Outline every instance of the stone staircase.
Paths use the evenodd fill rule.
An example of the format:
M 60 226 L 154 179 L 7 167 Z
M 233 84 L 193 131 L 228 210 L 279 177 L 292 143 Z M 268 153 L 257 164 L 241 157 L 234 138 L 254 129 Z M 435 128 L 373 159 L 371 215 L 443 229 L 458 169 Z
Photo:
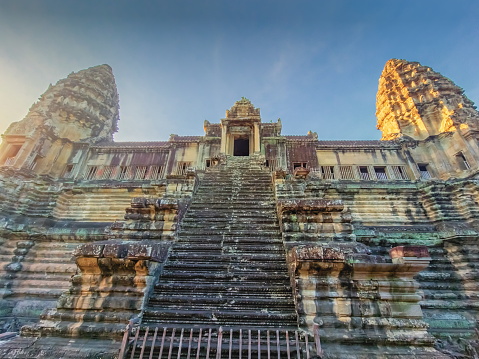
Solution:
M 282 242 L 277 219 L 270 174 L 267 170 L 253 163 L 249 156 L 228 158 L 228 164 L 207 169 L 181 225 L 178 242 L 174 246 L 159 281 L 150 297 L 143 316 L 143 326 L 207 327 L 297 328 L 297 320 Z

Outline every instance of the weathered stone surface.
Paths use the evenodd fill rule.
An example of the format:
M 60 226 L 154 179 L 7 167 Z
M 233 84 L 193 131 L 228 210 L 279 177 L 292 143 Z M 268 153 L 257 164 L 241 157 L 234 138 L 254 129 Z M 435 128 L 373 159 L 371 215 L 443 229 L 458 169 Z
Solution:
M 0 153 L 0 330 L 14 331 L 25 324 L 22 335 L 119 338 L 131 316 L 142 315 L 146 324 L 168 323 L 179 327 L 226 324 L 241 327 L 297 327 L 307 332 L 315 322 L 320 325 L 327 358 L 421 358 L 442 357 L 431 344 L 436 337 L 436 347 L 445 353 L 461 352 L 475 355 L 478 314 L 477 260 L 479 231 L 479 142 L 478 113 L 459 87 L 425 66 L 401 60 L 388 61 L 380 79 L 377 100 L 378 127 L 383 131 L 383 141 L 322 141 L 314 131 L 304 135 L 281 135 L 282 122 L 261 122 L 260 110 L 245 98 L 238 100 L 219 123 L 204 122 L 205 137 L 171 135 L 169 141 L 120 143 L 111 141 L 118 117 L 117 95 L 111 68 L 102 66 L 75 73 L 48 89 L 24 120 L 13 124 L 3 137 Z M 14 346 L 26 338 L 19 338 L 1 355 L 32 355 L 40 343 L 32 339 L 28 353 Z M 291 296 L 289 282 L 296 291 Z
M 50 85 L 48 89 L 32 107 L 24 120 L 12 124 L 6 131 L 8 135 L 22 135 L 31 136 L 39 129 L 39 125 L 49 127 L 51 131 L 57 132 L 60 138 L 67 138 L 73 141 L 83 140 L 96 141 L 112 138 L 112 134 L 116 132 L 117 126 L 119 105 L 118 104 L 118 96 L 112 70 L 108 65 L 101 65 L 70 74 L 66 79 L 60 80 L 55 86 Z
M 427 247 L 423 246 L 400 246 L 390 249 L 389 253 L 392 259 L 393 263 L 400 264 L 417 264 L 424 263 L 424 268 L 426 268 L 429 263 L 431 259 L 428 252 Z
M 280 328 L 296 328 L 297 321 L 284 255 L 284 251 L 275 211 L 270 173 L 246 157 L 228 158 L 224 163 L 210 169 L 204 175 L 182 222 L 177 241 L 174 245 L 159 282 L 149 300 L 143 316 L 143 323 L 148 325 L 175 326 L 179 325 L 206 326 Z
M 163 263 L 166 259 L 170 244 L 151 241 L 117 241 L 112 240 L 81 245 L 75 250 L 76 262 L 80 272 L 72 278 L 72 287 L 60 297 L 56 309 L 50 310 L 36 326 L 23 327 L 22 332 L 23 336 L 50 335 L 81 337 L 117 337 L 121 336 L 127 322 L 135 315 L 139 314 L 144 306 L 144 302 L 157 279 Z M 75 323 L 81 319 L 82 324 Z
M 340 200 L 310 199 L 282 199 L 277 201 L 277 207 L 280 218 L 280 224 L 282 228 L 283 236 L 285 243 L 288 247 L 299 244 L 317 241 L 345 240 L 347 241 L 353 239 L 351 221 L 351 217 L 347 212 L 343 212 L 344 208 L 344 203 Z
M 145 240 L 139 241 L 107 240 L 109 241 L 95 242 L 81 245 L 74 250 L 73 255 L 79 258 L 85 257 L 108 258 L 143 259 L 152 260 L 154 261 L 161 262 L 165 261 L 170 244 Z
M 387 351 L 386 347 L 393 344 L 402 348 L 403 356 L 411 345 L 431 346 L 434 340 L 427 332 L 427 325 L 422 319 L 422 313 L 419 303 L 422 298 L 418 292 L 419 284 L 412 278 L 426 266 L 419 264 L 393 264 L 381 256 L 364 254 L 367 250 L 364 245 L 356 244 L 356 249 L 350 244 L 342 250 L 340 246 L 325 246 L 293 248 L 288 255 L 291 272 L 294 278 L 294 285 L 300 322 L 310 327 L 315 323 L 319 324 L 323 346 L 330 356 L 334 353 L 339 356 L 355 349 L 347 349 L 351 345 L 355 345 L 363 341 L 379 346 L 379 351 Z M 422 355 L 432 352 L 430 347 L 424 351 Z
M 310 171 L 309 169 L 303 167 L 299 167 L 294 170 L 293 174 L 295 178 L 303 179 L 307 177 Z

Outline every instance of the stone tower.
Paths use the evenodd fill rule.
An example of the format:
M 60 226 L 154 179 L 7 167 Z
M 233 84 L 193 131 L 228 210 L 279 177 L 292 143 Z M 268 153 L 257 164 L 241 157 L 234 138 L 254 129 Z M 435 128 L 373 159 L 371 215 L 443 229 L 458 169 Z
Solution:
M 74 73 L 50 86 L 35 104 L 33 104 L 25 118 L 21 121 L 12 123 L 3 136 L 3 141 L 0 151 L 0 163 L 33 171 L 40 174 L 45 173 L 55 176 L 59 175 L 60 166 L 64 166 L 71 151 L 74 142 L 88 143 L 92 144 L 102 141 L 112 141 L 119 117 L 119 100 L 112 69 L 107 65 L 100 65 Z
M 389 140 L 404 136 L 408 136 L 416 140 L 422 140 L 446 132 L 453 132 L 459 129 L 464 130 L 470 129 L 477 130 L 479 122 L 479 114 L 475 109 L 474 103 L 464 95 L 464 91 L 450 80 L 432 69 L 417 62 L 409 62 L 405 60 L 391 59 L 386 64 L 379 80 L 379 84 L 376 103 L 377 111 L 377 128 L 383 132 L 382 140 Z

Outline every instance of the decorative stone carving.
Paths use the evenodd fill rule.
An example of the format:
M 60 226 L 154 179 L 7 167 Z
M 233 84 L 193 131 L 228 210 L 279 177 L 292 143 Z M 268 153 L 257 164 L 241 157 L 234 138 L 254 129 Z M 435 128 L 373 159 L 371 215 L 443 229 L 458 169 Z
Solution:
M 231 109 L 226 111 L 226 118 L 231 120 L 235 119 L 248 118 L 255 118 L 259 119 L 260 115 L 260 109 L 254 107 L 250 100 L 249 100 L 242 96 L 242 100 L 236 101 L 234 105 Z
M 117 338 L 127 320 L 142 311 L 143 324 L 174 323 L 181 325 L 232 323 L 236 326 L 263 325 L 297 328 L 296 301 L 302 331 L 320 324 L 326 353 L 329 358 L 402 357 L 441 358 L 432 348 L 426 329 L 439 340 L 457 341 L 465 353 L 475 344 L 477 325 L 477 239 L 479 235 L 479 149 L 476 130 L 477 113 L 456 85 L 426 67 L 396 59 L 386 65 L 378 95 L 378 125 L 390 141 L 322 141 L 314 131 L 304 136 L 281 135 L 281 122 L 261 123 L 259 112 L 246 98 L 237 102 L 219 123 L 204 122 L 205 136 L 171 136 L 169 141 L 120 143 L 109 141 L 118 115 L 114 79 L 106 65 L 73 74 L 47 90 L 25 119 L 11 126 L 0 151 L 0 331 L 14 329 L 37 320 L 44 309 L 51 309 L 62 295 L 57 308 L 42 316 L 41 326 L 26 326 L 23 334 L 57 336 L 52 341 L 64 343 L 58 336 L 85 336 L 90 349 L 94 336 Z M 151 307 L 142 307 L 156 277 L 161 279 L 151 297 Z M 172 255 L 160 277 L 158 272 L 171 245 Z M 299 165 L 309 168 L 314 176 L 293 169 Z M 2 344 L 0 356 L 14 357 L 10 351 Z M 75 264 L 70 255 L 78 244 L 84 244 L 76 251 Z M 291 297 L 290 278 L 297 291 Z M 23 345 L 25 338 L 18 338 L 14 345 Z M 289 253 L 286 268 L 283 248 Z M 393 245 L 391 259 L 384 256 Z M 429 256 L 421 244 L 429 247 Z
M 398 264 L 424 264 L 426 268 L 431 260 L 427 247 L 423 246 L 399 246 L 391 249 L 389 253 L 392 259 L 393 263 Z

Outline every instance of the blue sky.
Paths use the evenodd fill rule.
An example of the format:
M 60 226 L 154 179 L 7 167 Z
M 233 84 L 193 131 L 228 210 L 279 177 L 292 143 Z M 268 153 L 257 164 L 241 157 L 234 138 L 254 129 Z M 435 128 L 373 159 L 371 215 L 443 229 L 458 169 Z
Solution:
M 112 66 L 120 96 L 120 130 L 115 136 L 116 141 L 151 140 L 166 140 L 171 133 L 201 136 L 203 121 L 218 122 L 235 101 L 245 96 L 261 109 L 263 123 L 282 118 L 283 134 L 304 134 L 311 130 L 317 132 L 320 139 L 379 139 L 382 134 L 376 129 L 375 102 L 378 79 L 386 61 L 391 58 L 401 58 L 422 63 L 450 78 L 464 89 L 471 100 L 479 103 L 479 2 L 475 0 L 444 1 L 440 0 L 362 1 L 321 0 L 307 1 L 258 0 L 254 1 L 207 0 L 147 1 L 103 0 L 74 1 L 56 0 L 0 0 L 0 132 L 4 131 L 10 122 L 21 120 L 30 107 L 49 85 L 75 71 L 105 63 Z

